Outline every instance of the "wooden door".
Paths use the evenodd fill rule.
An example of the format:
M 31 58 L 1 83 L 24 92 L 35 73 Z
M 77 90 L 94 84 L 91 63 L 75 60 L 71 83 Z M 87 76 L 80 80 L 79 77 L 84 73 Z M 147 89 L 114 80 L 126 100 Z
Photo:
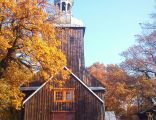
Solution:
M 73 112 L 57 112 L 53 113 L 53 120 L 75 120 L 75 113 Z

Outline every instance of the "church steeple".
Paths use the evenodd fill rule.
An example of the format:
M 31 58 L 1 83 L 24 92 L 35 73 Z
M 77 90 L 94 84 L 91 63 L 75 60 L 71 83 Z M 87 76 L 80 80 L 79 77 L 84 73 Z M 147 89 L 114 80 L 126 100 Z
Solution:
M 74 3 L 74 0 L 54 0 L 54 3 L 56 10 L 54 22 L 56 25 L 56 26 L 59 25 L 59 26 L 62 25 L 70 26 L 71 28 L 71 26 L 76 27 L 84 27 L 83 22 L 80 20 L 72 16 L 72 7 Z
M 55 23 L 56 28 L 59 29 L 61 28 L 61 33 L 60 33 L 57 35 L 58 37 L 61 41 L 61 48 L 65 55 L 66 55 L 67 61 L 67 67 L 69 67 L 78 77 L 82 79 L 85 66 L 84 55 L 84 39 L 85 27 L 82 21 L 72 16 L 71 11 L 72 11 L 71 9 L 73 5 L 73 1 L 75 0 L 54 0 L 54 4 L 57 11 L 56 12 L 54 21 Z
M 73 0 L 54 0 L 54 2 L 55 6 L 59 9 L 60 13 L 64 14 L 68 13 L 66 14 L 71 14 L 71 9 L 73 5 Z

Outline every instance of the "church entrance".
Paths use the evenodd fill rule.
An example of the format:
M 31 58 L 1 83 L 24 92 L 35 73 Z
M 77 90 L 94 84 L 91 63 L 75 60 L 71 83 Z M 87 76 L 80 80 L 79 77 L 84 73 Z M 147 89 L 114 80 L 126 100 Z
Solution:
M 57 112 L 53 113 L 53 119 L 51 120 L 75 120 L 75 112 Z

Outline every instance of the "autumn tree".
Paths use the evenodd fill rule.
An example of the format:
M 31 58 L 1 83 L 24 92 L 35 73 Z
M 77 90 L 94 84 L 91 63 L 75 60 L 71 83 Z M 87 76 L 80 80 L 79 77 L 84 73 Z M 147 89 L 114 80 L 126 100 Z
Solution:
M 152 12 L 151 17 L 153 20 L 153 22 L 149 23 L 140 23 L 141 27 L 143 31 L 143 34 L 139 35 L 136 36 L 136 43 L 132 46 L 130 47 L 121 54 L 125 59 L 121 64 L 121 66 L 127 73 L 132 75 L 136 77 L 135 81 L 131 87 L 133 86 L 133 93 L 135 97 L 134 101 L 137 106 L 137 111 L 140 111 L 148 109 L 155 105 L 156 101 L 156 77 L 156 29 L 155 31 L 156 27 L 155 26 L 156 14 Z
M 156 32 L 154 32 L 149 35 L 138 35 L 137 37 L 137 41 L 136 45 L 134 45 L 122 53 L 122 55 L 125 59 L 125 60 L 121 65 L 125 70 L 131 74 L 142 74 L 146 75 L 146 77 L 150 79 L 151 78 L 156 77 L 156 45 Z
M 96 63 L 94 64 L 88 68 L 88 71 L 102 83 L 103 83 L 106 88 L 105 103 L 106 107 L 106 111 L 115 111 L 118 116 L 120 116 L 126 113 L 126 111 L 125 107 L 128 103 L 129 98 L 131 94 L 129 93 L 131 92 L 127 87 L 126 83 L 128 76 L 126 74 L 119 66 L 115 65 L 109 65 L 105 66 L 105 65 L 100 63 Z
M 105 85 L 106 85 L 106 81 L 105 83 L 106 79 L 106 68 L 104 64 L 97 62 L 98 63 L 94 63 L 94 64 L 87 68 L 87 72 L 88 70 L 91 75 L 92 75 L 98 80 Z
M 156 86 L 155 82 L 154 84 L 152 80 L 150 81 L 144 76 L 136 76 L 138 77 L 134 77 L 134 79 L 131 84 L 128 85 L 130 90 L 132 91 L 132 101 L 131 101 L 133 106 L 136 106 L 137 109 L 135 110 L 138 112 L 152 107 L 153 106 L 153 102 L 151 98 L 154 97 L 156 97 L 155 90 L 152 88 L 155 88 Z
M 115 111 L 115 113 L 119 116 L 124 116 L 124 117 L 126 120 L 131 119 L 131 115 L 145 108 L 151 107 L 152 103 L 152 101 L 148 101 L 150 97 L 155 95 L 155 92 L 152 88 L 156 86 L 145 77 L 146 76 L 133 76 L 129 75 L 126 71 L 119 66 L 117 65 L 109 64 L 111 65 L 106 65 L 99 63 L 94 63 L 92 66 L 88 67 L 88 71 L 95 77 L 106 87 L 105 100 L 106 111 Z M 134 110 L 135 107 L 135 112 Z
M 19 89 L 20 85 L 24 83 L 29 83 L 32 79 L 32 77 L 36 74 L 45 80 L 49 79 L 51 77 L 64 72 L 63 67 L 66 63 L 65 57 L 59 48 L 60 43 L 55 37 L 55 29 L 49 18 L 49 14 L 46 12 L 48 4 L 47 0 L 0 0 L 0 119 L 6 120 L 8 116 L 4 113 L 13 112 L 13 109 L 20 109 L 22 98 L 23 100 L 23 95 Z
M 156 75 L 156 32 L 154 31 L 153 30 L 150 34 L 140 35 L 137 36 L 137 43 L 122 53 L 122 55 L 125 59 L 125 61 L 121 63 L 121 67 L 127 71 L 127 73 L 132 75 L 137 76 L 138 80 L 137 78 L 136 81 L 137 85 L 134 83 L 137 87 L 136 88 L 138 95 L 136 100 L 137 100 L 139 108 L 137 109 L 139 110 L 148 109 L 151 105 L 149 104 L 154 103 L 151 101 L 156 101 L 156 97 L 155 90 L 156 92 L 155 86 L 155 82 L 153 83 L 151 82 L 155 81 Z M 140 106 L 141 105 L 143 106 Z

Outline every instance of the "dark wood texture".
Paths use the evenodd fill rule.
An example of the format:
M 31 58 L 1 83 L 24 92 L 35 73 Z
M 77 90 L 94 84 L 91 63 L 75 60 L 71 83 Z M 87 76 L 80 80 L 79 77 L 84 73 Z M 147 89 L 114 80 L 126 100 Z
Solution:
M 72 70 L 72 72 L 77 75 L 70 74 L 70 79 L 66 81 L 66 82 L 62 87 L 58 86 L 55 82 L 50 81 L 27 101 L 24 105 L 23 111 L 22 113 L 23 119 L 21 120 L 104 120 L 104 104 L 101 100 L 105 99 L 104 98 L 104 91 L 95 91 L 96 94 L 92 93 L 93 91 L 89 90 L 87 86 L 91 87 L 94 86 L 96 87 L 101 86 L 100 82 L 99 82 L 85 71 L 84 52 L 84 36 L 85 28 L 83 27 L 58 27 L 57 30 L 57 36 L 61 41 L 61 49 L 65 54 L 67 58 L 67 64 L 68 68 Z M 59 89 L 61 88 L 70 89 L 74 89 L 74 95 L 75 93 L 74 101 L 70 102 L 58 102 L 54 100 L 54 93 L 55 89 Z M 30 95 L 30 92 L 25 92 L 26 94 L 29 93 Z M 75 77 L 78 75 L 79 78 Z M 81 82 L 82 79 L 84 83 Z
M 83 71 L 85 67 L 84 56 L 84 37 L 85 27 L 58 27 L 57 30 L 57 36 L 58 38 L 61 42 L 61 50 L 65 53 L 67 60 L 67 67 L 72 70 L 74 74 L 76 74 L 81 80 L 83 76 Z
M 50 89 L 50 86 L 54 86 L 55 88 L 59 88 L 59 86 L 54 83 L 50 82 L 48 83 L 39 91 L 28 101 L 26 103 L 24 106 L 25 111 L 24 116 L 24 120 L 55 120 L 53 115 L 64 112 L 70 113 L 73 112 L 75 118 L 72 120 L 103 120 L 103 104 L 80 83 L 77 81 L 75 77 L 71 75 L 70 80 L 67 81 L 63 87 L 64 88 L 75 88 L 75 101 L 73 102 L 67 103 L 69 102 L 58 102 L 60 103 L 54 102 L 54 98 L 53 91 L 55 89 Z
M 75 120 L 75 113 L 73 112 L 55 112 L 53 116 L 54 120 Z

